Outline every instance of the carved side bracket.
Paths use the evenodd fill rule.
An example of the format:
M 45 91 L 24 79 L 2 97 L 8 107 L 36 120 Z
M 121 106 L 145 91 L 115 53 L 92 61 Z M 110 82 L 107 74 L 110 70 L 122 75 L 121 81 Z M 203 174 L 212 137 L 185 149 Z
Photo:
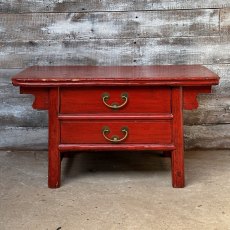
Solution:
M 198 107 L 198 103 L 197 98 L 198 94 L 205 93 L 211 93 L 211 86 L 206 86 L 196 87 L 192 86 L 194 87 L 183 87 L 183 109 L 187 110 L 191 110 L 199 108 Z
M 35 98 L 33 103 L 32 106 L 34 109 L 43 110 L 48 110 L 49 106 L 49 89 L 47 88 L 29 87 L 20 87 L 20 93 L 23 94 L 30 94 L 34 95 Z
M 20 93 L 23 94 L 31 94 L 35 96 L 35 98 L 32 106 L 34 109 L 43 110 L 48 110 L 49 106 L 49 88 L 29 87 L 20 87 Z M 191 87 L 187 86 L 189 87 L 183 87 L 183 109 L 188 110 L 198 109 L 198 103 L 197 98 L 198 94 L 205 93 L 211 93 L 211 86 Z

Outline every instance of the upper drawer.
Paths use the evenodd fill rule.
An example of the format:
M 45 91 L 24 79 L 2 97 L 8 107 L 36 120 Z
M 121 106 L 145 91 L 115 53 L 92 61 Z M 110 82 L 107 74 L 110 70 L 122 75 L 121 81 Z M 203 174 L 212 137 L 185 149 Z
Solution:
M 60 89 L 60 113 L 70 114 L 79 113 L 112 113 L 110 112 L 125 113 L 171 113 L 171 89 L 168 87 L 105 87 L 87 87 L 83 88 L 75 87 L 64 87 Z

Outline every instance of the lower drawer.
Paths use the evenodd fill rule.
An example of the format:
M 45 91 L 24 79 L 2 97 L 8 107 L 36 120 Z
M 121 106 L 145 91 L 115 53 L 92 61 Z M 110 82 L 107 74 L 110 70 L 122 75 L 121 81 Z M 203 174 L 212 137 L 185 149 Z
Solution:
M 125 144 L 168 144 L 172 143 L 171 121 L 139 121 L 112 121 L 107 120 L 103 121 L 61 121 L 61 144 L 103 144 L 107 143 L 120 144 L 118 143 Z

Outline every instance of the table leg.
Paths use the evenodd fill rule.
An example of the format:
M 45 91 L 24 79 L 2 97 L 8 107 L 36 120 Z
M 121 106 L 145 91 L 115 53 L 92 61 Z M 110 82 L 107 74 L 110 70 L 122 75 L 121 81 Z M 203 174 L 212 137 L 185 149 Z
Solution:
M 183 102 L 182 93 L 182 87 L 176 87 L 172 89 L 172 103 L 173 123 L 173 139 L 176 149 L 172 151 L 171 159 L 172 175 L 172 183 L 173 187 L 178 188 L 183 188 L 185 184 L 184 177 L 184 150 L 183 129 L 183 116 L 182 111 L 183 107 L 182 100 Z
M 58 92 L 58 88 L 51 88 L 49 92 L 49 142 L 48 163 L 48 184 L 49 188 L 56 188 L 60 187 L 61 175 L 61 158 L 60 153 L 58 148 L 60 136 L 60 127 L 58 117 L 59 107 Z
M 183 151 L 182 149 L 179 149 L 172 151 L 171 163 L 172 167 L 172 186 L 175 188 L 183 188 L 185 184 L 184 177 L 184 156 Z
M 58 152 L 57 149 L 51 149 L 50 148 L 49 153 L 48 174 L 48 187 L 51 188 L 56 188 L 60 187 L 61 175 L 60 176 L 61 168 L 61 163 L 59 150 Z

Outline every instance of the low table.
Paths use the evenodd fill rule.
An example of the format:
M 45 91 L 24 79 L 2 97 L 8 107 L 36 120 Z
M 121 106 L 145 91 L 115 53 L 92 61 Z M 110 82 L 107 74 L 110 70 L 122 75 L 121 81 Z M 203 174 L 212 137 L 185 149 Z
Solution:
M 196 98 L 199 93 L 211 93 L 211 86 L 219 83 L 219 77 L 205 67 L 198 65 L 169 66 L 73 66 L 37 66 L 31 67 L 14 76 L 12 81 L 15 86 L 20 86 L 20 93 L 33 94 L 35 98 L 32 108 L 43 110 L 48 110 L 49 116 L 48 187 L 57 189 L 60 185 L 61 159 L 61 152 L 78 151 L 113 151 L 126 150 L 130 151 L 141 150 L 160 150 L 171 156 L 172 170 L 172 186 L 178 188 L 184 187 L 184 158 L 183 135 L 183 109 L 194 109 L 198 107 Z

